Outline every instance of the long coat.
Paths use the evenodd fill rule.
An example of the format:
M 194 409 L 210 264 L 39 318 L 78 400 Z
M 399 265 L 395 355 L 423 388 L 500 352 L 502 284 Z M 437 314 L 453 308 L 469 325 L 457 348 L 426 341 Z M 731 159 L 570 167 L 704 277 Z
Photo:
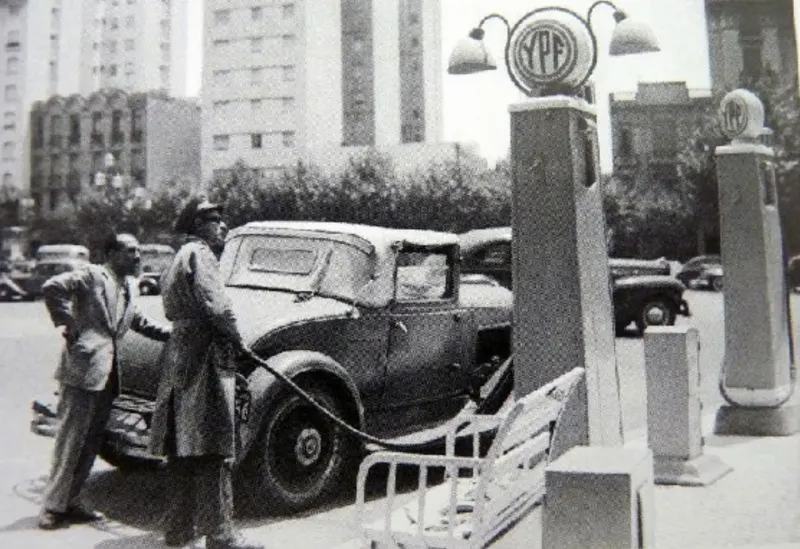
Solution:
M 173 322 L 173 332 L 161 355 L 161 376 L 152 423 L 150 449 L 154 455 L 201 456 L 211 455 L 233 457 L 235 453 L 235 353 L 240 336 L 230 301 L 225 293 L 219 270 L 218 260 L 205 242 L 191 237 L 178 252 L 171 265 L 162 276 L 162 294 L 166 317 Z
M 78 269 L 52 277 L 42 287 L 45 304 L 55 326 L 68 326 L 66 347 L 55 376 L 60 383 L 89 391 L 99 391 L 104 389 L 116 359 L 118 344 L 129 328 L 155 340 L 165 341 L 169 338 L 170 329 L 146 318 L 131 301 L 132 293 L 129 280 L 125 280 L 122 294 L 117 304 L 113 294 L 117 288 L 112 276 L 104 266 L 91 264 Z M 119 391 L 119 385 L 114 390 Z

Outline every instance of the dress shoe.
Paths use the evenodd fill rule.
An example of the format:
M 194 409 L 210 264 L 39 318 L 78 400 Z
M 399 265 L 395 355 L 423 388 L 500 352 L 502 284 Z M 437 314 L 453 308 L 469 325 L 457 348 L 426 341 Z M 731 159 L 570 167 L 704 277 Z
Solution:
M 245 539 L 241 534 L 234 534 L 236 535 L 221 538 L 212 536 L 208 536 L 206 542 L 206 549 L 264 549 L 264 546 L 258 543 L 250 542 Z
M 65 514 L 65 513 L 43 510 L 40 514 L 38 522 L 38 528 L 45 530 L 52 530 L 69 527 L 69 522 Z
M 90 509 L 81 505 L 69 506 L 64 515 L 68 521 L 76 523 L 84 523 L 103 521 L 105 517 L 101 512 Z

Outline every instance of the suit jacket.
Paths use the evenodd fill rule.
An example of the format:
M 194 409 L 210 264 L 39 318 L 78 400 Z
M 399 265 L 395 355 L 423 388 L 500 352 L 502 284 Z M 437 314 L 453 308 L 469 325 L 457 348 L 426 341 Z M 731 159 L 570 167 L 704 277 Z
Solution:
M 120 314 L 114 315 L 112 308 L 116 287 L 111 274 L 104 266 L 90 264 L 75 270 L 52 277 L 43 285 L 42 292 L 53 323 L 57 326 L 66 326 L 66 351 L 54 377 L 61 383 L 91 391 L 100 391 L 105 387 L 115 361 L 118 344 L 129 328 L 147 337 L 161 341 L 169 340 L 171 329 L 151 321 L 141 314 L 131 301 L 132 291 L 128 279 L 124 283 L 124 289 L 116 308 L 124 307 Z

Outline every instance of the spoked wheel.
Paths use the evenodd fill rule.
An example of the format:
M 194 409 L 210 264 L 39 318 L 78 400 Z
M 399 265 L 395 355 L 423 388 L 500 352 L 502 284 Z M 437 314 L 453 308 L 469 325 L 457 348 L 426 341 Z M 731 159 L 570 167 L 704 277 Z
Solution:
M 321 498 L 327 496 L 340 485 L 345 476 L 355 452 L 356 445 L 352 439 L 299 395 L 286 391 L 276 401 L 273 407 L 265 415 L 266 423 L 258 446 L 254 449 L 256 461 L 255 466 L 259 485 L 257 493 L 253 494 L 261 505 L 270 510 L 281 512 L 298 511 L 319 503 Z M 314 384 L 305 389 L 317 402 L 339 417 L 345 419 L 343 406 L 324 390 Z
M 653 298 L 646 301 L 641 308 L 636 323 L 639 333 L 643 335 L 648 326 L 669 326 L 674 325 L 676 315 L 670 303 L 665 298 Z

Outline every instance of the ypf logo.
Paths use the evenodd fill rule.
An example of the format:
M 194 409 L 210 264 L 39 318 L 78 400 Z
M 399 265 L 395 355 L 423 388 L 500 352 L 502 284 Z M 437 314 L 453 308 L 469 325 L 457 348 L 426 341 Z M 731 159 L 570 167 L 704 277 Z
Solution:
M 552 20 L 539 20 L 520 30 L 517 36 L 513 41 L 511 60 L 519 75 L 527 84 L 533 87 L 564 82 L 576 68 L 578 47 L 576 36 L 568 26 L 558 21 Z
M 743 100 L 737 97 L 733 97 L 722 107 L 722 128 L 727 135 L 732 136 L 738 136 L 746 129 L 748 122 L 748 118 L 747 107 Z

